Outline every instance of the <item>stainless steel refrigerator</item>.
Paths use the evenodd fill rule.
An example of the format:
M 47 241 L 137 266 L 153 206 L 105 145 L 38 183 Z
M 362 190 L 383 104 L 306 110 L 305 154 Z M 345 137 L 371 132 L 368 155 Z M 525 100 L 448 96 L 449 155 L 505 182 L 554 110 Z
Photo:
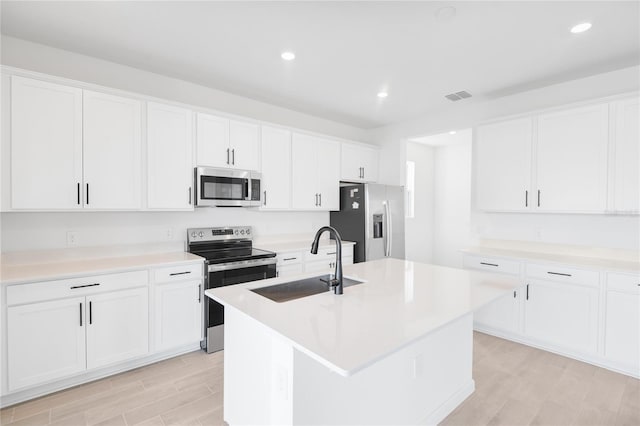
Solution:
M 354 250 L 354 263 L 388 257 L 404 259 L 405 253 L 404 224 L 404 188 L 400 186 L 393 186 L 377 184 L 344 184 L 340 189 L 340 211 L 330 213 L 330 225 L 338 230 L 343 240 L 356 242 Z

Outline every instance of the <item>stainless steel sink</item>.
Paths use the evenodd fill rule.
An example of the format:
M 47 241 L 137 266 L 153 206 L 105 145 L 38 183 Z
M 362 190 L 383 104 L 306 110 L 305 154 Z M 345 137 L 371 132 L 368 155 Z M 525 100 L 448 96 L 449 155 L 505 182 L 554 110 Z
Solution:
M 325 281 L 329 280 L 331 276 L 327 274 L 310 278 L 288 282 L 271 286 L 253 289 L 251 291 L 279 303 L 330 291 L 329 285 Z M 346 287 L 360 284 L 364 281 L 360 281 L 344 277 L 343 280 L 343 286 Z

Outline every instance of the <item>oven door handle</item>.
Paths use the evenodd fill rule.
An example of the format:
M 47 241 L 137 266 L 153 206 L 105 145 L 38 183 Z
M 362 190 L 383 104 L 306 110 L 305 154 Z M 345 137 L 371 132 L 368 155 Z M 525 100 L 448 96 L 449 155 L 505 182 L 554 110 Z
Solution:
M 277 264 L 277 260 L 274 256 L 273 258 L 269 258 L 257 260 L 252 260 L 235 262 L 231 263 L 211 264 L 208 265 L 208 272 L 216 272 L 254 267 L 268 265 Z

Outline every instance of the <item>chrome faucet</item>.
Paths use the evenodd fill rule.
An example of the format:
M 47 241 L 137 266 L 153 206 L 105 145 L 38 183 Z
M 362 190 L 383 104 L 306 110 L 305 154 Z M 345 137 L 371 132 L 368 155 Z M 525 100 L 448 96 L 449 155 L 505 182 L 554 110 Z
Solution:
M 324 232 L 327 230 L 336 242 L 336 253 L 335 272 L 334 279 L 330 279 L 327 283 L 332 287 L 336 295 L 343 294 L 343 284 L 342 261 L 342 255 L 341 251 L 342 241 L 338 232 L 335 228 L 328 226 L 324 226 L 318 230 L 312 243 L 311 250 L 311 254 L 317 254 L 318 250 L 319 239 Z

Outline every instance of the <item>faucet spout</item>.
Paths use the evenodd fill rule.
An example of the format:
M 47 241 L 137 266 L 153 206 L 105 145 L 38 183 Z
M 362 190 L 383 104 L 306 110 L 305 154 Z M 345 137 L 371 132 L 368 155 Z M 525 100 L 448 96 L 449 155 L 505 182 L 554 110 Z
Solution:
M 343 284 L 342 261 L 342 241 L 338 232 L 335 228 L 328 226 L 324 226 L 318 230 L 312 243 L 311 250 L 311 254 L 317 254 L 318 250 L 319 240 L 322 234 L 326 231 L 336 240 L 336 256 L 334 280 L 329 281 L 336 295 L 343 294 Z

